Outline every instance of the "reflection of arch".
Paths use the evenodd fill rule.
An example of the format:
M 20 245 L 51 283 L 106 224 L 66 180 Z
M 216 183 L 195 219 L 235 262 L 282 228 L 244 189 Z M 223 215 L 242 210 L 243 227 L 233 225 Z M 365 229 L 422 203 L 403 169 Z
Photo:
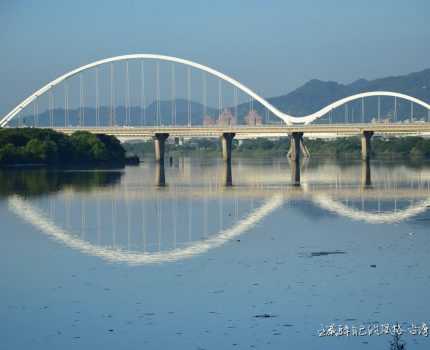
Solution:
M 15 196 L 9 198 L 9 208 L 19 216 L 36 227 L 49 236 L 71 248 L 92 256 L 97 256 L 111 262 L 127 263 L 133 265 L 168 262 L 180 260 L 204 253 L 214 248 L 219 247 L 250 229 L 260 221 L 283 204 L 283 198 L 279 195 L 274 195 L 260 207 L 256 209 L 247 217 L 239 221 L 233 226 L 222 231 L 214 237 L 194 243 L 187 247 L 174 249 L 166 252 L 143 253 L 134 251 L 117 250 L 105 247 L 101 247 L 76 237 L 71 233 L 53 223 L 45 214 L 38 209 L 33 207 L 30 202 Z
M 429 209 L 430 203 L 430 198 L 421 201 L 417 204 L 400 211 L 394 212 L 373 213 L 365 212 L 347 206 L 340 202 L 334 200 L 328 196 L 322 195 L 317 195 L 312 197 L 313 202 L 322 208 L 348 218 L 359 221 L 364 221 L 371 224 L 392 223 L 399 222 L 408 219 L 424 212 Z
M 0 120 L 0 127 L 3 127 L 26 107 L 40 96 L 67 79 L 76 75 L 84 71 L 104 64 L 121 61 L 144 59 L 149 59 L 167 61 L 186 65 L 201 70 L 217 77 L 231 84 L 251 97 L 261 104 L 279 118 L 288 124 L 301 123 L 307 124 L 323 116 L 333 109 L 338 107 L 348 102 L 365 97 L 378 96 L 390 96 L 405 99 L 420 105 L 430 110 L 430 105 L 425 102 L 413 97 L 403 94 L 393 92 L 383 91 L 365 92 L 344 98 L 332 103 L 318 111 L 307 116 L 297 117 L 286 114 L 279 110 L 266 100 L 247 87 L 236 80 L 218 71 L 204 65 L 191 61 L 171 56 L 152 54 L 133 54 L 113 57 L 97 61 L 77 68 L 55 79 L 47 84 L 25 99 Z

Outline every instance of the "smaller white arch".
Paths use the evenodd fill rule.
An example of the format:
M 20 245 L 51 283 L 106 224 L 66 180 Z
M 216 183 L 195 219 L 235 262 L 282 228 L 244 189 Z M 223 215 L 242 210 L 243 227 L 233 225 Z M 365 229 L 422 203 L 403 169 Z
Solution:
M 370 92 L 366 92 L 360 93 L 343 98 L 332 103 L 323 108 L 316 112 L 303 117 L 302 118 L 304 123 L 307 124 L 320 118 L 328 113 L 333 110 L 349 102 L 363 98 L 369 97 L 380 96 L 385 96 L 394 97 L 410 101 L 419 105 L 430 111 L 430 104 L 423 101 L 414 97 L 404 94 L 395 92 L 387 91 L 372 91 Z

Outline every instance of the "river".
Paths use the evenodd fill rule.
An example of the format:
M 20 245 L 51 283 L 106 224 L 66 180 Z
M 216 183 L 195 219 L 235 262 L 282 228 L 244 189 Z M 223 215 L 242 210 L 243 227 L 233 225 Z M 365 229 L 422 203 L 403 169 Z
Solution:
M 430 163 L 371 161 L 370 167 L 360 161 L 339 162 L 310 159 L 300 166 L 300 183 L 296 183 L 298 171 L 284 158 L 258 159 L 234 158 L 231 169 L 218 159 L 184 157 L 165 164 L 165 171 L 149 160 L 139 166 L 105 170 L 4 170 L 0 172 L 0 342 L 2 349 L 284 349 L 388 349 L 392 336 L 383 332 L 401 329 L 408 349 L 429 349 L 429 338 L 424 335 L 426 325 L 430 325 L 430 307 L 428 300 L 430 285 L 429 257 L 430 245 Z

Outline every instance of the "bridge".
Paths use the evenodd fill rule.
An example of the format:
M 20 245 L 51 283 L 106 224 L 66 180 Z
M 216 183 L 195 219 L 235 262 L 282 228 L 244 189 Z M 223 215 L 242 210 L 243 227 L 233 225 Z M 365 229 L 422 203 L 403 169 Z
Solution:
M 156 147 L 159 149 L 168 137 L 197 137 L 201 138 L 216 137 L 226 141 L 222 143 L 223 159 L 227 160 L 231 159 L 231 142 L 235 136 L 249 137 L 251 138 L 278 135 L 290 135 L 293 139 L 298 139 L 297 146 L 303 141 L 303 135 L 320 135 L 324 134 L 342 136 L 346 136 L 361 135 L 365 141 L 362 144 L 362 155 L 363 159 L 367 159 L 370 155 L 370 137 L 376 133 L 383 135 L 417 135 L 430 133 L 430 123 L 425 123 L 418 126 L 415 124 L 371 123 L 369 124 L 318 124 L 274 126 L 270 125 L 254 126 L 215 126 L 211 127 L 205 126 L 194 126 L 188 127 L 184 126 L 140 127 L 111 128 L 107 127 L 83 127 L 78 130 L 87 131 L 93 133 L 99 133 L 111 135 L 124 139 L 128 138 L 132 139 L 152 137 L 158 141 Z M 77 128 L 69 128 L 59 127 L 55 130 L 67 134 L 73 134 Z M 156 151 L 157 161 L 164 158 L 163 150 Z M 293 156 L 290 152 L 290 157 L 294 160 L 298 160 L 301 153 L 297 150 Z
M 221 137 L 224 160 L 231 161 L 232 140 L 235 136 L 256 137 L 274 135 L 289 135 L 291 139 L 290 158 L 299 163 L 301 154 L 308 155 L 303 140 L 303 134 L 361 135 L 362 155 L 363 161 L 370 158 L 371 138 L 375 133 L 397 135 L 423 134 L 430 132 L 430 104 L 415 97 L 392 91 L 371 91 L 358 93 L 333 102 L 313 113 L 302 116 L 294 116 L 280 110 L 260 95 L 235 79 L 210 67 L 188 60 L 170 56 L 154 54 L 131 54 L 103 59 L 77 68 L 49 82 L 21 102 L 0 120 L 0 127 L 46 127 L 70 134 L 80 129 L 95 133 L 104 133 L 124 138 L 154 137 L 156 159 L 162 162 L 164 158 L 164 142 L 169 137 Z M 179 83 L 181 75 L 184 81 Z

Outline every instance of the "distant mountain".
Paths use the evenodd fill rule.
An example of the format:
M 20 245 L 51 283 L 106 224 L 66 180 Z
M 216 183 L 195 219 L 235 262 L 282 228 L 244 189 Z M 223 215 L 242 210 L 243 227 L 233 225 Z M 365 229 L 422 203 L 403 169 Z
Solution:
M 367 91 L 384 90 L 403 93 L 430 102 L 430 68 L 422 71 L 400 76 L 382 78 L 373 80 L 359 79 L 349 84 L 342 84 L 331 81 L 311 80 L 295 90 L 285 95 L 269 98 L 268 101 L 281 110 L 289 114 L 298 116 L 312 113 L 341 98 L 354 94 Z M 189 103 L 183 99 L 177 99 L 174 104 L 170 101 L 160 101 L 159 106 L 160 123 L 166 125 L 172 122 L 172 105 L 176 107 L 176 122 L 179 126 L 188 124 L 189 114 L 190 110 L 191 123 L 195 125 L 202 123 L 204 111 L 215 119 L 220 113 L 219 109 L 209 107 L 205 110 L 202 104 L 197 102 Z M 158 105 L 154 102 L 144 109 L 137 106 L 129 107 L 129 125 L 138 125 L 145 120 L 145 125 L 155 125 Z M 348 120 L 361 121 L 361 101 L 348 103 L 347 108 L 341 107 L 332 112 L 332 122 Z M 378 117 L 378 97 L 365 99 L 365 110 L 364 121 L 370 121 Z M 394 99 L 389 97 L 381 98 L 380 118 L 393 118 L 394 112 Z M 398 99 L 397 111 L 396 116 L 397 120 L 404 120 L 410 118 L 410 103 Z M 95 125 L 96 117 L 96 109 L 85 107 L 83 113 L 86 125 Z M 126 125 L 126 107 L 118 106 L 115 110 L 115 122 L 119 125 Z M 244 103 L 237 106 L 237 111 L 239 122 L 243 122 L 244 117 L 249 111 L 250 103 Z M 74 125 L 78 123 L 81 113 L 80 109 L 71 109 L 68 114 L 69 122 Z M 38 115 L 39 125 L 49 125 L 49 110 Z M 103 105 L 100 109 L 100 115 L 104 122 L 110 119 L 110 108 Z M 427 117 L 427 111 L 419 107 L 414 107 L 414 118 L 419 119 Z M 266 120 L 266 109 L 255 101 L 254 107 L 261 116 Z M 64 121 L 64 109 L 54 109 L 55 120 Z M 31 124 L 33 120 L 33 115 L 28 115 L 24 117 L 27 124 Z M 269 115 L 269 122 L 279 122 L 276 117 Z
M 407 75 L 370 80 L 360 79 L 346 85 L 335 82 L 318 80 L 314 79 L 288 94 L 268 99 L 273 105 L 287 113 L 294 115 L 305 115 L 314 112 L 339 99 L 345 97 L 358 93 L 368 91 L 383 90 L 403 93 L 420 99 L 430 103 L 430 68 L 422 71 L 413 73 Z M 368 121 L 373 118 L 377 117 L 377 97 L 370 99 L 366 99 L 365 108 L 365 120 Z M 381 98 L 381 117 L 392 117 L 394 110 L 394 98 Z M 398 104 L 397 115 L 399 120 L 409 118 L 410 114 L 410 103 L 398 100 Z M 355 118 L 361 118 L 361 101 L 349 104 L 348 117 L 351 118 L 353 112 Z M 414 117 L 421 118 L 425 116 L 427 112 L 423 109 L 418 107 L 414 109 Z M 334 118 L 340 119 L 345 117 L 343 108 L 339 108 Z

